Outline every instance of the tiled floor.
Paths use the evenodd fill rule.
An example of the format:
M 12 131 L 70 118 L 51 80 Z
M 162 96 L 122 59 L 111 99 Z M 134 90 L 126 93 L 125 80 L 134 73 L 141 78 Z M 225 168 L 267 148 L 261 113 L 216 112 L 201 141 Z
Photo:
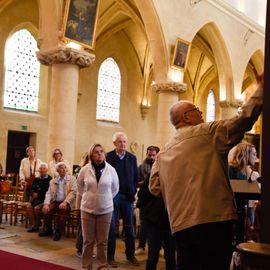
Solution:
M 21 225 L 15 226 L 11 226 L 5 223 L 0 226 L 0 249 L 29 257 L 61 265 L 70 267 L 74 269 L 80 269 L 80 263 L 81 259 L 75 256 L 76 251 L 75 246 L 75 236 L 65 237 L 65 236 L 58 242 L 53 241 L 52 238 L 46 237 L 40 237 L 35 233 L 27 233 L 25 228 Z M 117 248 L 116 259 L 119 263 L 117 270 L 140 270 L 145 269 L 146 255 L 141 255 L 137 257 L 141 264 L 139 267 L 129 265 L 125 258 L 124 250 L 125 246 L 123 241 L 119 239 L 117 242 Z M 158 266 L 158 270 L 162 270 L 165 269 L 163 257 L 160 256 L 160 261 Z

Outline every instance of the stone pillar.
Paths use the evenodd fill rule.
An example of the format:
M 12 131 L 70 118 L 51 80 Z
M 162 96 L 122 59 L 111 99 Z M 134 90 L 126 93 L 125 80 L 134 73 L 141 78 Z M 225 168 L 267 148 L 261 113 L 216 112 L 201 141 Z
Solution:
M 237 115 L 238 113 L 238 109 L 242 106 L 242 102 L 240 101 L 231 102 L 229 101 L 220 101 L 221 113 L 221 119 L 227 119 Z
M 153 90 L 157 91 L 158 96 L 158 100 L 157 123 L 157 127 L 156 144 L 163 148 L 167 141 L 171 138 L 175 131 L 174 127 L 171 124 L 169 118 L 169 110 L 171 106 L 179 100 L 179 93 L 186 91 L 186 84 L 180 83 L 169 82 L 167 83 L 159 83 L 153 84 Z
M 40 62 L 45 65 L 51 65 L 50 105 L 48 124 L 48 159 L 51 160 L 51 151 L 58 146 L 63 152 L 65 160 L 66 159 L 73 165 L 74 154 L 76 121 L 77 103 L 77 99 L 79 76 L 79 68 L 86 67 L 92 64 L 95 58 L 95 56 L 87 52 L 73 49 L 67 47 L 61 46 L 51 50 L 37 52 L 37 56 Z

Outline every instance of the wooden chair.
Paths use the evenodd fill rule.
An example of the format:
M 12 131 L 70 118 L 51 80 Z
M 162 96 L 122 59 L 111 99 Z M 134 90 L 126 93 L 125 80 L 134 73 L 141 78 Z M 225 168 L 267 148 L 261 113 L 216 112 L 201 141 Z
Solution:
M 67 218 L 65 230 L 66 235 L 69 236 L 71 231 L 73 236 L 75 236 L 75 229 L 76 231 L 78 230 L 80 215 L 80 210 L 78 209 L 74 210 L 72 210 Z
M 18 216 L 21 215 L 21 222 L 25 221 L 25 225 L 27 228 L 27 215 L 26 208 L 28 204 L 27 202 L 24 202 L 25 193 L 26 191 L 26 187 L 21 185 L 19 182 L 19 176 L 17 176 L 16 181 L 16 185 L 12 187 L 12 182 L 9 180 L 4 180 L 9 182 L 10 183 L 10 187 L 9 191 L 1 194 L 0 215 L 0 223 L 2 223 L 3 214 L 5 217 L 6 221 L 9 220 L 10 225 L 16 225 L 18 220 Z
M 1 225 L 3 216 L 4 214 L 7 222 L 8 219 L 8 215 L 9 217 L 10 225 L 12 225 L 13 221 L 13 215 L 15 207 L 16 191 L 16 187 L 12 186 L 12 182 L 9 180 L 5 180 L 1 182 L 1 186 L 2 186 L 0 193 L 0 223 Z M 3 184 L 5 185 L 5 189 L 3 189 Z
M 24 201 L 26 193 L 26 185 L 21 185 L 19 181 L 19 177 L 17 177 L 16 182 L 16 191 L 14 213 L 13 211 L 14 219 L 14 225 L 16 226 L 18 221 L 18 217 L 21 216 L 21 223 L 25 222 L 25 225 L 26 229 L 28 225 L 27 208 L 29 202 Z

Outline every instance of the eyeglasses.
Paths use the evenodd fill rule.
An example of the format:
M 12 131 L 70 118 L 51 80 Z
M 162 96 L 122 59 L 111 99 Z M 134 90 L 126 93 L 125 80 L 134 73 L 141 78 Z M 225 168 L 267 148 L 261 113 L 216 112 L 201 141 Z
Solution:
M 196 111 L 200 113 L 202 112 L 200 111 L 199 107 L 195 107 L 191 109 L 186 111 L 186 112 L 183 113 L 185 114 L 189 112 Z
M 59 152 L 55 152 L 54 154 L 56 155 L 57 154 L 62 154 Z

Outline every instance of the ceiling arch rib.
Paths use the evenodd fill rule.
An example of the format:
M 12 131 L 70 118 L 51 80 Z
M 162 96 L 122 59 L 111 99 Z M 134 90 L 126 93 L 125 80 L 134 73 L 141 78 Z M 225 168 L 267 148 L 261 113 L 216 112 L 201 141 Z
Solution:
M 0 14 L 14 1 L 12 0 L 0 0 Z
M 144 71 L 144 62 L 147 52 L 147 47 L 149 46 L 149 42 L 147 37 L 146 30 L 143 23 L 139 12 L 135 5 L 130 2 L 132 1 L 112 0 L 105 2 L 101 5 L 100 14 L 98 19 L 97 28 L 97 44 L 101 44 L 108 40 L 113 36 L 119 32 L 123 32 L 120 34 L 129 42 L 131 47 L 138 62 L 139 66 L 142 76 Z
M 117 2 L 113 2 L 101 15 L 98 20 L 98 22 L 97 37 L 101 36 L 103 31 L 107 31 L 107 29 L 112 23 L 112 22 L 117 20 L 118 18 L 118 26 L 121 22 L 121 21 L 125 24 L 127 18 L 131 19 L 135 24 L 139 26 L 145 38 L 147 38 L 144 26 L 141 20 L 141 19 L 135 11 L 125 2 L 121 0 L 117 0 Z M 124 29 L 124 27 L 121 28 Z
M 197 90 L 200 84 L 200 77 L 201 77 L 203 72 L 202 68 L 205 56 L 204 54 L 201 54 L 199 60 L 196 72 L 194 77 L 193 88 L 194 93 L 196 93 Z
M 210 46 L 206 41 L 201 35 L 197 34 L 193 40 L 192 43 L 194 46 L 199 48 L 214 65 L 215 63 L 215 59 L 212 51 Z
M 127 19 L 115 24 L 115 25 L 106 30 L 99 34 L 98 39 L 97 37 L 98 42 L 104 43 L 102 42 L 104 42 L 116 33 L 130 26 L 133 22 L 131 19 L 127 18 Z
M 147 38 L 146 31 L 145 32 L 145 27 L 140 16 L 139 17 L 139 13 L 136 13 L 134 9 L 129 5 L 128 4 L 126 0 L 117 0 L 118 4 L 119 2 L 119 7 L 126 12 L 127 16 L 129 16 L 140 28 L 142 32 L 145 36 L 145 38 Z
M 127 35 L 127 33 L 125 31 L 123 32 L 126 37 L 129 41 L 133 49 L 135 54 L 138 61 L 138 62 L 142 76 L 143 74 L 143 58 L 142 60 L 138 53 L 138 49 L 137 51 L 136 49 L 133 42 L 130 39 L 129 35 Z M 146 50 L 144 54 L 142 57 L 144 57 L 144 56 L 146 52 Z
M 110 6 L 99 16 L 98 21 L 97 36 L 101 34 L 104 29 L 108 26 L 113 19 L 117 17 L 120 12 L 118 4 L 115 2 Z

